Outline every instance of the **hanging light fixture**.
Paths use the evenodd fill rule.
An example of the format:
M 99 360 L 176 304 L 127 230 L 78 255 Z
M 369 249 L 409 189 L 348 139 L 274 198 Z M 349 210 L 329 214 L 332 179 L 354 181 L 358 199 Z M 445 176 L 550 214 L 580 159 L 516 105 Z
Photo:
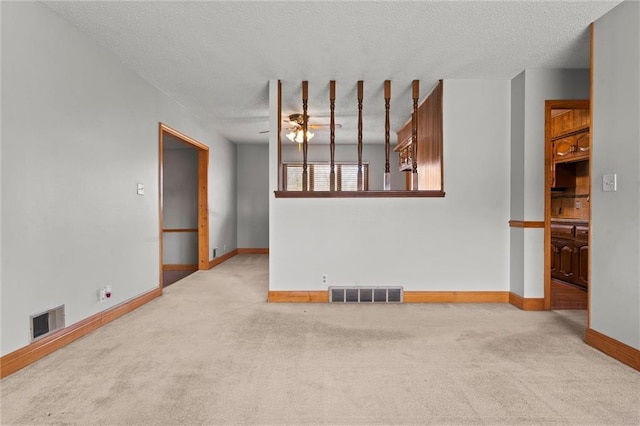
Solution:
M 299 144 L 303 144 L 303 131 L 300 127 L 286 134 L 287 137 L 290 141 L 295 142 Z M 308 130 L 307 131 L 307 141 L 311 140 L 314 136 L 315 135 Z

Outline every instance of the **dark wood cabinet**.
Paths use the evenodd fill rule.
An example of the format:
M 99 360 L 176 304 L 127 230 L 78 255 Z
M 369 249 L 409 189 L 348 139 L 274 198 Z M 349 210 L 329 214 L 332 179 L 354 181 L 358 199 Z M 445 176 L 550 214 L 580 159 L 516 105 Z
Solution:
M 556 223 L 552 222 L 551 228 L 552 232 L 551 237 L 551 278 L 586 288 L 588 287 L 588 261 L 589 257 L 588 236 L 588 226 L 582 222 L 576 223 L 566 223 L 568 222 Z

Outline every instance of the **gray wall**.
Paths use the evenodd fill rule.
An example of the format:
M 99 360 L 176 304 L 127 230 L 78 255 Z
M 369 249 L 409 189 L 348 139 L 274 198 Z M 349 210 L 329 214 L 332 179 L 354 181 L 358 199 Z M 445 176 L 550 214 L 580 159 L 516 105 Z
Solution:
M 544 220 L 544 154 L 545 132 L 545 101 L 557 99 L 589 99 L 589 70 L 579 69 L 527 69 L 513 79 L 511 83 L 511 197 L 510 202 L 511 220 L 538 221 Z M 510 228 L 510 291 L 527 298 L 542 298 L 544 294 L 544 228 Z
M 640 350 L 640 106 L 640 2 L 625 1 L 596 22 L 595 27 L 594 83 L 592 143 L 593 147 L 592 161 L 591 280 L 590 286 L 591 300 L 590 323 L 591 328 Z M 616 172 L 618 181 L 618 192 L 602 192 L 602 175 Z
M 268 145 L 237 144 L 237 180 L 238 248 L 269 248 L 269 194 L 268 169 L 269 165 L 268 150 Z
M 525 70 L 511 80 L 511 142 L 510 147 L 511 165 L 510 188 L 510 219 L 524 218 L 524 173 L 525 157 L 524 153 L 525 129 Z M 524 261 L 525 228 L 510 228 L 510 291 L 523 297 L 525 293 L 524 287 L 525 279 Z
M 198 228 L 198 152 L 194 149 L 165 149 L 163 153 L 163 229 L 172 229 Z M 163 233 L 163 264 L 198 264 L 198 233 Z
M 363 162 L 369 162 L 369 190 L 382 190 L 385 160 L 385 148 L 384 144 L 363 144 Z M 392 150 L 395 143 L 392 143 L 390 155 L 391 190 L 405 190 L 405 181 L 404 174 L 398 170 L 398 154 Z M 328 144 L 310 144 L 308 148 L 308 161 L 325 162 L 330 162 L 330 149 Z M 357 145 L 351 145 L 341 144 L 336 146 L 335 155 L 335 161 L 353 162 L 357 162 Z M 282 158 L 283 162 L 302 162 L 303 156 L 302 152 L 298 151 L 297 144 L 289 142 L 286 138 L 283 141 Z
M 506 80 L 445 80 L 443 104 L 444 114 L 444 165 L 446 198 L 345 198 L 287 199 L 270 197 L 270 242 L 269 289 L 274 290 L 326 290 L 328 285 L 402 285 L 408 291 L 508 291 L 509 235 L 507 226 L 509 211 L 509 148 L 510 82 Z M 277 183 L 277 143 L 275 135 L 270 135 L 270 189 L 275 190 Z M 277 127 L 276 81 L 270 83 L 270 127 Z M 328 283 L 321 283 L 321 274 L 328 274 Z M 480 163 L 491 167 L 478 167 Z
M 60 305 L 66 304 L 66 321 L 69 325 L 158 287 L 159 283 L 159 236 L 158 122 L 162 122 L 210 146 L 209 193 L 210 244 L 226 243 L 229 250 L 236 245 L 235 146 L 217 134 L 209 123 L 201 120 L 121 64 L 119 59 L 60 18 L 39 2 L 18 3 L 2 2 L 1 31 L 2 132 L 1 315 L 1 354 L 6 354 L 29 344 L 29 315 Z M 107 284 L 112 286 L 113 296 L 108 302 L 99 303 L 97 290 Z M 145 184 L 145 196 L 136 195 L 136 183 Z

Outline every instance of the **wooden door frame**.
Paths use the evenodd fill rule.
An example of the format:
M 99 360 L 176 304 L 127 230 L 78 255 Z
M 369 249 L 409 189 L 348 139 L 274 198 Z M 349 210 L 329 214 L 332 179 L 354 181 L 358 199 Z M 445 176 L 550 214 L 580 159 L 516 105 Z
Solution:
M 159 287 L 163 288 L 163 161 L 164 135 L 169 134 L 178 140 L 178 141 L 196 149 L 198 154 L 198 264 L 198 270 L 209 270 L 209 231 L 208 208 L 208 179 L 209 147 L 198 141 L 160 122 L 159 125 L 159 177 L 158 181 L 159 189 L 159 233 L 160 237 L 159 252 Z
M 544 310 L 550 310 L 551 308 L 551 238 L 551 189 L 553 176 L 552 172 L 553 164 L 553 153 L 551 139 L 551 111 L 554 109 L 589 109 L 591 115 L 591 109 L 590 100 L 547 100 L 545 103 L 545 196 L 544 207 L 545 224 L 544 241 Z M 589 252 L 588 265 L 590 272 L 591 254 L 591 249 Z M 589 156 L 590 177 L 591 175 L 591 151 Z M 591 234 L 591 220 L 589 220 L 589 234 Z M 590 300 L 590 290 L 588 293 L 588 300 Z M 589 305 L 587 310 L 589 313 Z

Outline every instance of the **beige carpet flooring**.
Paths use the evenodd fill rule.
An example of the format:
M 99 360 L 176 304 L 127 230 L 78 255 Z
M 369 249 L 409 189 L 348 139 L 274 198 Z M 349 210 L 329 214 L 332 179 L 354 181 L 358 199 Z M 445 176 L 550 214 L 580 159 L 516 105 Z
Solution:
M 422 304 L 390 305 L 267 304 L 268 256 L 240 255 L 211 270 L 197 272 L 166 289 L 162 297 L 1 381 L 1 424 L 163 424 L 593 424 L 640 424 L 640 373 L 583 344 L 585 312 L 523 312 L 507 304 Z

